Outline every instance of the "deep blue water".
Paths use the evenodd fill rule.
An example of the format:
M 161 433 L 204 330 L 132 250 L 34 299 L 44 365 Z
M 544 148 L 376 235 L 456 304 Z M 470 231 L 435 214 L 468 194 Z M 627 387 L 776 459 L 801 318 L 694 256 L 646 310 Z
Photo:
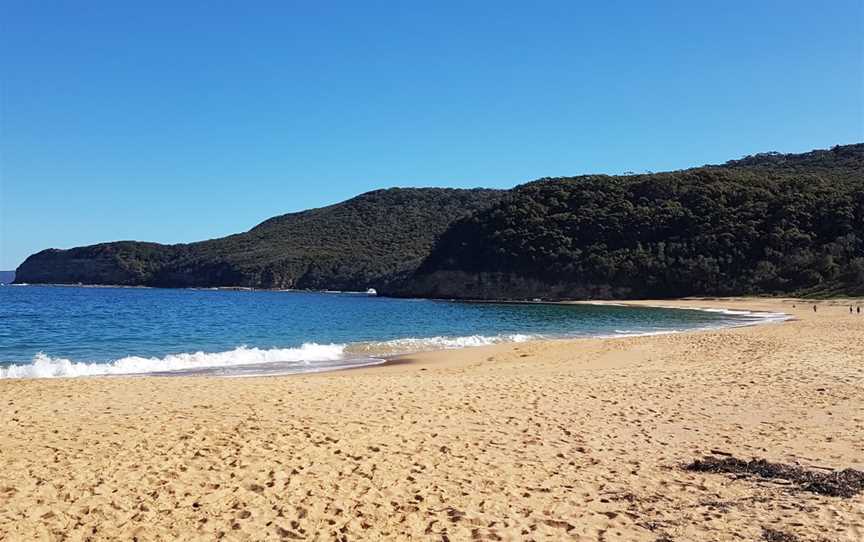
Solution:
M 195 373 L 234 375 L 287 373 L 322 370 L 381 362 L 382 356 L 413 351 L 476 345 L 538 337 L 588 336 L 664 332 L 752 322 L 754 316 L 701 311 L 585 305 L 515 304 L 480 304 L 425 300 L 390 299 L 364 295 L 265 291 L 238 291 L 18 286 L 0 287 L 0 377 L 77 376 L 98 374 Z

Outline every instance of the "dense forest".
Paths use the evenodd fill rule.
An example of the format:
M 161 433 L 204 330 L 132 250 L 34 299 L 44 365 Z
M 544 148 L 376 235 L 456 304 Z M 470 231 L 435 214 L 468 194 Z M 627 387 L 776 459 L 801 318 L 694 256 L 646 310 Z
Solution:
M 590 176 L 543 179 L 517 187 L 498 204 L 452 225 L 416 274 L 390 294 L 466 298 L 533 297 L 556 298 L 604 298 L 793 293 L 805 294 L 864 293 L 864 144 L 794 155 L 767 153 L 713 166 L 667 173 L 624 176 Z
M 596 175 L 541 179 L 509 190 L 395 189 L 374 191 L 332 206 L 272 218 L 245 233 L 199 243 L 171 245 L 125 241 L 64 250 L 51 249 L 32 255 L 17 271 L 17 282 L 39 283 L 134 284 L 157 286 L 234 286 L 355 290 L 373 287 L 386 295 L 480 299 L 669 297 L 691 295 L 786 294 L 817 295 L 864 294 L 864 143 L 799 154 L 764 153 L 717 165 L 672 172 L 617 176 Z
M 205 287 L 238 286 L 265 288 L 364 290 L 369 287 L 381 287 L 411 274 L 429 253 L 435 240 L 456 220 L 493 204 L 503 196 L 504 191 L 481 189 L 468 190 L 424 188 L 376 190 L 335 205 L 271 218 L 244 233 L 197 243 L 173 245 L 124 241 L 63 250 L 49 249 L 30 256 L 17 270 L 17 281 L 28 283 L 103 284 L 175 287 Z

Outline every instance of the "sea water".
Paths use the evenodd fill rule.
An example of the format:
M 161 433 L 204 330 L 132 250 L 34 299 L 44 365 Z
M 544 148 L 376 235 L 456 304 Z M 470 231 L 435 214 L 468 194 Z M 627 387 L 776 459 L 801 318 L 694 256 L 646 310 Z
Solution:
M 378 364 L 395 355 L 426 350 L 467 347 L 534 339 L 667 333 L 754 323 L 782 319 L 782 315 L 749 313 L 741 311 L 708 311 L 596 305 L 473 303 L 410 299 L 393 299 L 359 294 L 297 292 L 42 286 L 0 286 L 0 378 L 74 377 L 100 375 L 189 375 L 249 376 L 314 372 Z

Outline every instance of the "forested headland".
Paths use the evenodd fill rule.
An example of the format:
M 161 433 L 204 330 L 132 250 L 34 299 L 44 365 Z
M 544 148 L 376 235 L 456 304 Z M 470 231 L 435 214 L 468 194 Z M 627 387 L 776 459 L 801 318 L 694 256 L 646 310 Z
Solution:
M 786 294 L 811 295 L 864 294 L 864 143 L 799 154 L 764 153 L 717 165 L 671 172 L 616 176 L 600 175 L 540 179 L 508 190 L 404 189 L 375 190 L 337 205 L 274 217 L 242 234 L 196 243 L 176 245 L 123 241 L 64 250 L 50 249 L 34 254 L 17 269 L 17 282 L 107 284 L 189 287 L 244 286 L 248 287 L 359 290 L 375 288 L 385 295 L 477 299 L 643 298 L 700 295 Z

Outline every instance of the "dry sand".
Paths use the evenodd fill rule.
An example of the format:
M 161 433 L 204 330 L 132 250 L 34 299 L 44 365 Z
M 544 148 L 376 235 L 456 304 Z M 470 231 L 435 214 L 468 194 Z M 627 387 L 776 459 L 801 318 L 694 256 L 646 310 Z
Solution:
M 778 310 L 797 316 L 793 322 L 712 332 L 621 339 L 536 342 L 417 355 L 412 363 L 322 375 L 244 379 L 190 378 L 98 378 L 74 380 L 0 381 L 0 540 L 204 539 L 491 540 L 764 540 L 769 528 L 807 540 L 864 540 L 864 495 L 847 499 L 802 492 L 782 483 L 684 471 L 679 466 L 714 450 L 808 466 L 864 469 L 864 314 L 851 316 L 843 302 L 822 303 L 814 315 L 811 302 L 753 299 L 680 301 L 672 304 Z

